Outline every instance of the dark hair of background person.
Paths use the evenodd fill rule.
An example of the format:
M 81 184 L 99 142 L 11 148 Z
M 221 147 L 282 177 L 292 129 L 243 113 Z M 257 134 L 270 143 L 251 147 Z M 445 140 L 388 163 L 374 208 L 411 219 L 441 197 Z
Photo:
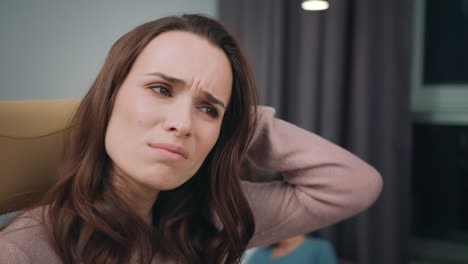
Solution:
M 255 229 L 252 212 L 241 190 L 239 175 L 256 122 L 257 95 L 253 74 L 237 41 L 221 24 L 209 18 L 198 15 L 184 15 L 180 17 L 166 17 L 140 25 L 120 38 L 112 47 L 99 74 L 73 116 L 65 145 L 64 161 L 59 171 L 59 180 L 45 196 L 41 204 L 46 205 L 43 215 L 49 237 L 56 252 L 65 263 L 127 263 L 136 259 L 139 263 L 150 263 L 155 254 L 175 260 L 181 263 L 238 263 Z M 115 96 L 138 56 L 149 42 L 160 34 L 170 31 L 181 31 L 193 33 L 204 38 L 224 51 L 230 62 L 233 76 L 232 95 L 223 120 L 218 140 L 199 170 L 188 182 L 173 190 L 160 192 L 153 208 L 152 224 L 148 224 L 134 212 L 129 204 L 125 202 L 121 193 L 111 185 L 111 161 L 105 150 L 104 142 L 106 129 L 111 115 Z

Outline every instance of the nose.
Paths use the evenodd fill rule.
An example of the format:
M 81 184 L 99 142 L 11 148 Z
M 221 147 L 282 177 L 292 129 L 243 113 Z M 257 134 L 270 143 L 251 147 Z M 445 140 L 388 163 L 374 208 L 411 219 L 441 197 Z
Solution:
M 166 119 L 162 127 L 167 131 L 174 134 L 178 137 L 189 137 L 192 133 L 192 113 L 191 104 L 187 103 L 181 103 L 177 104 L 174 104 L 167 108 L 167 112 Z

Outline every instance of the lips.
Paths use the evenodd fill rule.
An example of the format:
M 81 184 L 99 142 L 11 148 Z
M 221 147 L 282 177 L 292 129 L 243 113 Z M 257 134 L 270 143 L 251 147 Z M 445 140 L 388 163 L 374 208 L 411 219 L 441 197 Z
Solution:
M 149 143 L 148 146 L 150 146 L 152 148 L 158 149 L 162 149 L 167 151 L 181 156 L 185 159 L 188 159 L 188 153 L 183 147 L 171 144 L 161 143 Z

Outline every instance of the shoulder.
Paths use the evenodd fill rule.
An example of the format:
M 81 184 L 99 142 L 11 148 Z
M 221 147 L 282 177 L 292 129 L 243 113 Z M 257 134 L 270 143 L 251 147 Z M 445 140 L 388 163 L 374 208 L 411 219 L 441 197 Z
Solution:
M 333 248 L 332 244 L 328 241 L 323 239 L 311 237 L 306 237 L 308 238 L 303 242 L 311 247 L 317 248 L 323 250 L 333 250 Z
M 14 217 L 11 221 L 0 233 L 0 238 L 7 239 L 21 237 L 25 236 L 26 237 L 30 237 L 30 233 L 36 235 L 42 228 L 42 208 L 37 208 L 32 210 L 21 213 Z
M 336 263 L 336 254 L 334 249 L 332 245 L 329 241 L 321 239 L 309 237 L 304 242 L 307 246 L 304 248 L 308 248 L 312 253 L 313 251 L 314 258 L 320 260 L 319 263 Z M 314 249 L 315 250 L 310 250 L 310 249 Z
M 42 209 L 33 209 L 35 210 L 28 211 L 16 217 L 5 229 L 0 232 L 0 247 L 2 250 L 0 253 L 0 263 L 31 263 L 32 260 L 37 263 L 59 263 L 58 259 L 53 250 L 48 238 L 46 230 L 42 222 Z M 3 250 L 4 248 L 8 250 Z
M 17 263 L 31 263 L 31 259 L 16 245 L 3 238 L 0 235 L 0 248 L 2 249 L 0 252 L 0 263 L 10 264 Z

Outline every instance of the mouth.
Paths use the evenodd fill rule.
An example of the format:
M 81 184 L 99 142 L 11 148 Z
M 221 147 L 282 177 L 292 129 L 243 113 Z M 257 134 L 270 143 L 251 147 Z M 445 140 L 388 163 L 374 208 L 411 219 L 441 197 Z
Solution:
M 161 143 L 148 143 L 148 146 L 154 149 L 156 149 L 162 151 L 171 157 L 177 158 L 178 157 L 185 159 L 188 159 L 188 153 L 183 147 L 171 144 Z

